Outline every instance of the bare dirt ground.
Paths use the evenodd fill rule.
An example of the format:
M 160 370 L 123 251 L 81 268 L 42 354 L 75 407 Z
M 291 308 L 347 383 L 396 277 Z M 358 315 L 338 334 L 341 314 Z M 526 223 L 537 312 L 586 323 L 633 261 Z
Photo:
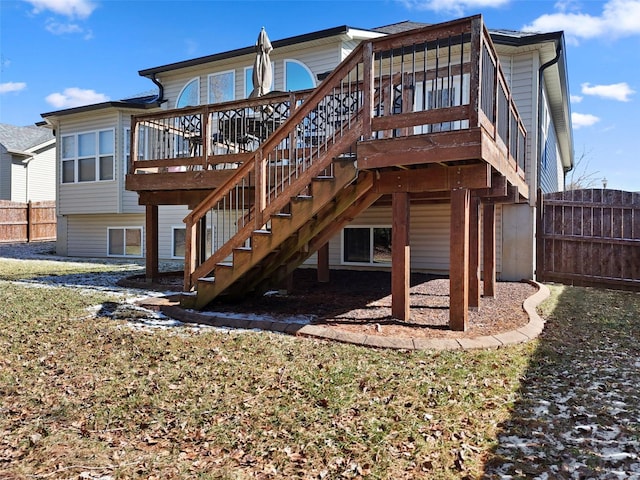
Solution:
M 409 322 L 402 322 L 391 317 L 391 274 L 387 272 L 332 270 L 330 283 L 317 283 L 315 269 L 299 269 L 294 272 L 293 289 L 289 292 L 269 292 L 263 296 L 248 297 L 239 302 L 229 303 L 217 300 L 209 306 L 209 311 L 279 315 L 312 315 L 315 319 L 313 323 L 329 325 L 333 328 L 370 335 L 428 338 L 455 338 L 491 335 L 521 327 L 527 324 L 529 319 L 522 307 L 524 300 L 536 292 L 538 287 L 525 282 L 498 282 L 495 298 L 481 297 L 480 308 L 469 313 L 469 328 L 465 333 L 449 331 L 449 278 L 423 274 L 412 274 L 410 295 L 411 309 L 411 318 Z

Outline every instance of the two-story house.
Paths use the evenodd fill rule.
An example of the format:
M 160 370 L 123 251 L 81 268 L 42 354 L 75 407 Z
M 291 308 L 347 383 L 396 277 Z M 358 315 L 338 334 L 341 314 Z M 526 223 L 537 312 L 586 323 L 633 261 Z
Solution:
M 0 124 L 0 200 L 5 200 L 25 203 L 31 201 L 46 201 L 55 200 L 56 196 L 55 192 L 56 186 L 54 179 L 56 170 L 55 139 L 48 128 L 33 126 L 23 127 L 5 124 Z
M 185 290 L 197 289 L 197 299 L 185 302 L 201 308 L 219 294 L 252 289 L 281 278 L 303 261 L 324 271 L 329 268 L 391 269 L 397 317 L 408 317 L 408 271 L 449 273 L 452 283 L 452 316 L 464 315 L 477 287 L 481 265 L 487 295 L 496 277 L 508 280 L 535 277 L 535 210 L 537 189 L 552 191 L 563 189 L 564 175 L 573 165 L 573 153 L 563 32 L 536 34 L 508 31 L 487 31 L 480 16 L 429 26 L 408 22 L 367 30 L 342 26 L 272 42 L 272 94 L 251 99 L 254 46 L 139 71 L 160 88 L 157 97 L 101 104 L 42 114 L 55 130 L 59 145 L 58 192 L 59 210 L 58 253 L 82 256 L 147 256 L 147 276 L 156 276 L 158 258 L 185 258 Z

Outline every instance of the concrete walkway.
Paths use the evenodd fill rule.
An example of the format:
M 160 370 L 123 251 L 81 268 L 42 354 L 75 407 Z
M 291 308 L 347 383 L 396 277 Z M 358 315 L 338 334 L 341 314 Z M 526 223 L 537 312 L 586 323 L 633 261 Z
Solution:
M 188 323 L 196 323 L 219 327 L 267 330 L 295 335 L 319 338 L 370 347 L 415 350 L 464 350 L 494 348 L 526 342 L 535 338 L 543 331 L 544 321 L 536 312 L 536 307 L 551 295 L 549 289 L 541 283 L 532 282 L 540 290 L 524 301 L 523 308 L 530 318 L 528 324 L 520 328 L 493 335 L 455 338 L 428 338 L 381 336 L 360 334 L 347 332 L 324 325 L 315 325 L 265 320 L 219 317 L 181 308 L 175 297 L 148 298 L 138 303 L 143 307 L 160 311 L 169 317 Z

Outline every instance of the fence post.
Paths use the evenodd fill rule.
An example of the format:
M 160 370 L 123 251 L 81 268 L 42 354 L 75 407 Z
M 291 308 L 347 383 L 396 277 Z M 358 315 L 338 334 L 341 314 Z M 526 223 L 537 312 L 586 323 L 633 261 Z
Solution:
M 32 228 L 33 214 L 32 210 L 33 206 L 32 205 L 32 201 L 28 201 L 26 208 L 27 212 L 26 213 L 27 227 L 26 232 L 27 236 L 26 240 L 28 243 L 32 241 L 31 240 L 33 236 Z

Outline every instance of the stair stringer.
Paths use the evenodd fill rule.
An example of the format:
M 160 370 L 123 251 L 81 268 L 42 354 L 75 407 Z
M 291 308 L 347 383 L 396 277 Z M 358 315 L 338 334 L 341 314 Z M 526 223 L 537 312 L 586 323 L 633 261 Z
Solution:
M 380 198 L 381 194 L 373 190 L 373 177 L 371 172 L 365 179 L 347 187 L 336 198 L 336 208 L 332 208 L 333 214 L 325 209 L 308 222 L 298 231 L 296 236 L 292 236 L 285 245 L 270 258 L 268 264 L 258 266 L 260 273 L 251 276 L 248 281 L 240 283 L 229 292 L 232 296 L 251 291 L 263 292 L 280 284 L 298 267 L 362 212 Z

